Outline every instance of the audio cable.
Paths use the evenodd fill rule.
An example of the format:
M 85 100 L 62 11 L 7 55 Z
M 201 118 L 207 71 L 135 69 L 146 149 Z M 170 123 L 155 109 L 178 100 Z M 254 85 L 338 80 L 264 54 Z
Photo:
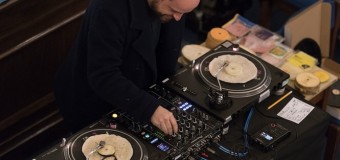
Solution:
M 247 134 L 248 128 L 250 121 L 251 118 L 254 112 L 254 107 L 252 107 L 247 117 L 246 122 L 243 129 L 244 133 L 244 142 L 246 150 L 247 151 L 241 152 L 236 152 L 229 149 L 218 143 L 214 143 L 217 145 L 218 149 L 225 153 L 226 153 L 233 156 L 239 157 L 243 157 L 247 156 L 248 152 L 249 145 L 248 140 L 248 136 Z
M 246 148 L 249 148 L 248 137 L 248 128 L 250 121 L 251 118 L 254 112 L 254 108 L 256 107 L 252 107 L 248 115 L 246 122 L 244 126 L 244 136 L 245 144 Z

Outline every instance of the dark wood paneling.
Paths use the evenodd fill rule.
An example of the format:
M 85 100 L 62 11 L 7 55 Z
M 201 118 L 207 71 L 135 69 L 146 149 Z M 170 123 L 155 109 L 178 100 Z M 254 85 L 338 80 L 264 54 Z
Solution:
M 63 120 L 55 103 L 52 87 L 53 80 L 57 69 L 67 54 L 75 38 L 80 26 L 83 15 L 88 4 L 89 0 L 70 0 L 66 1 L 52 0 L 32 0 L 30 1 L 18 1 L 0 9 L 0 97 L 0 157 L 11 159 L 22 159 L 23 153 L 27 155 L 36 151 L 36 141 L 40 142 L 40 147 L 52 142 L 61 136 L 68 133 L 63 124 Z M 59 131 L 55 134 L 48 134 L 52 131 Z M 44 139 L 49 139 L 52 141 L 40 141 Z

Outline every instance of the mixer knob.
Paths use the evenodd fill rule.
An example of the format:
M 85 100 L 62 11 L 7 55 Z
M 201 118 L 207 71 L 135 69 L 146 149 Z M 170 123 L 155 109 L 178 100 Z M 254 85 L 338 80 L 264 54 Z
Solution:
M 189 138 L 190 136 L 190 140 L 191 139 L 196 136 L 193 136 L 196 134 L 193 132 L 191 132 Z
M 197 123 L 197 119 L 195 118 L 193 118 L 192 123 L 195 124 Z
M 200 112 L 202 111 L 197 110 L 197 116 L 200 117 L 202 113 Z
M 202 121 L 200 120 L 199 119 L 198 126 L 200 127 L 204 126 L 203 125 Z
M 176 121 L 179 122 L 180 120 L 180 119 L 179 115 L 175 115 Z
M 188 142 L 188 137 L 186 135 L 183 140 L 183 142 L 184 144 Z
M 201 119 L 205 119 L 206 114 L 203 112 L 201 117 L 203 118 Z
M 186 124 L 186 128 L 190 128 L 190 122 L 187 122 Z
M 184 135 L 187 136 L 189 135 L 189 130 L 186 129 Z
M 180 119 L 180 124 L 184 125 L 185 124 L 185 120 L 184 119 Z
M 176 141 L 176 146 L 179 147 L 181 146 L 181 142 L 179 140 L 177 143 Z
M 182 112 L 182 117 L 186 117 L 188 115 L 184 112 Z
M 177 134 L 176 136 L 176 140 L 179 141 L 183 138 L 182 137 L 181 134 Z
M 205 131 L 208 127 L 207 124 L 204 124 L 204 129 Z
M 195 132 L 196 130 L 196 126 L 194 125 L 191 126 L 191 131 Z
M 182 143 L 182 136 L 180 135 L 178 135 L 176 139 L 176 146 L 179 147 L 180 147 L 180 146 Z
M 176 137 L 177 135 L 178 134 L 174 132 L 171 136 L 172 137 Z
M 152 125 L 148 125 L 146 128 L 151 131 L 154 131 L 154 127 Z
M 192 118 L 192 116 L 190 115 L 188 115 L 187 120 L 191 120 Z
M 209 119 L 209 115 L 206 115 L 205 120 L 208 121 Z
M 183 131 L 183 127 L 179 127 L 179 133 L 182 133 Z
M 203 129 L 199 128 L 197 130 L 200 135 L 202 131 L 202 130 Z

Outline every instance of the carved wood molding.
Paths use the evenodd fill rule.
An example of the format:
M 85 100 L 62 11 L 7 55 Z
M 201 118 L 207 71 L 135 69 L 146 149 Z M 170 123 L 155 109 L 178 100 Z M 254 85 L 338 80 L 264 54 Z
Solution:
M 59 24 L 67 19 L 69 19 L 70 15 L 79 15 L 84 11 L 88 4 L 89 0 L 70 0 L 66 1 L 52 0 L 32 0 L 30 1 L 19 1 L 7 7 L 0 10 L 0 17 L 1 21 L 0 30 L 0 55 L 2 55 L 0 58 L 6 57 L 1 54 L 7 53 L 8 56 L 8 50 L 12 49 L 19 44 L 24 44 L 33 37 L 40 34 L 42 31 L 46 31 L 50 29 L 57 24 Z

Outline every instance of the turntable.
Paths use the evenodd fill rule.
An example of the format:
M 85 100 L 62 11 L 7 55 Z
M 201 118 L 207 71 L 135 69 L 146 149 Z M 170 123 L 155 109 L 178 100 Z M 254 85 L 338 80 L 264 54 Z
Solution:
M 224 122 L 231 120 L 236 113 L 254 104 L 261 102 L 275 92 L 283 89 L 289 80 L 289 75 L 284 72 L 243 49 L 229 41 L 226 41 L 197 59 L 193 61 L 191 65 L 185 66 L 174 75 L 164 80 L 161 85 L 184 98 L 192 104 L 200 107 Z M 216 74 L 220 74 L 221 70 L 228 66 L 231 60 L 227 61 L 227 63 L 222 63 L 218 64 L 217 71 L 213 74 L 211 70 L 212 66 L 211 65 L 216 59 L 224 56 L 234 56 L 243 57 L 248 60 L 257 68 L 257 72 L 251 80 L 240 83 L 220 80 Z M 251 68 L 248 67 L 241 68 L 246 71 Z M 243 78 L 238 80 L 243 82 Z M 233 63 L 239 63 L 234 61 Z
M 171 97 L 169 93 L 165 98 L 159 95 L 153 89 L 152 93 L 161 100 L 168 109 L 171 110 L 176 117 L 180 131 L 174 135 L 166 135 L 160 130 L 148 122 L 138 122 L 131 116 L 125 112 L 117 110 L 112 111 L 96 122 L 86 127 L 70 137 L 63 139 L 62 143 L 56 145 L 34 158 L 34 160 L 46 159 L 57 160 L 72 160 L 85 159 L 88 157 L 94 157 L 89 159 L 90 160 L 96 159 L 96 158 L 108 160 L 118 157 L 118 150 L 122 148 L 122 145 L 115 144 L 111 143 L 107 136 L 119 136 L 126 140 L 131 144 L 132 156 L 126 159 L 137 160 L 149 160 L 147 159 L 167 160 L 188 159 L 190 157 L 195 155 L 209 143 L 219 139 L 220 129 L 223 124 L 213 117 L 211 117 L 205 112 L 198 108 L 192 107 L 189 109 L 180 109 L 180 106 L 183 106 L 187 104 L 183 99 L 175 95 Z M 106 144 L 113 146 L 116 154 L 102 154 L 97 147 L 105 145 Z M 176 103 L 169 103 L 171 99 L 176 99 Z M 90 142 L 87 140 L 96 137 L 96 139 Z M 84 150 L 84 146 L 87 146 L 88 151 Z M 94 145 L 84 145 L 88 143 L 96 144 Z M 101 144 L 102 140 L 106 143 Z M 124 154 L 125 157 L 129 157 Z M 102 137 L 98 139 L 97 137 Z M 121 158 L 116 158 L 121 160 Z
M 107 156 L 98 154 L 97 156 L 92 156 L 97 153 L 96 147 L 89 147 L 89 149 L 94 150 L 86 155 L 82 152 L 82 148 L 88 138 L 101 135 L 116 136 L 126 140 L 131 145 L 132 155 L 129 159 L 136 160 L 148 160 L 148 150 L 144 144 L 135 136 L 122 129 L 117 129 L 102 127 L 102 124 L 98 122 L 95 123 L 88 128 L 86 128 L 73 135 L 67 139 L 63 139 L 62 143 L 56 145 L 47 151 L 34 158 L 34 160 L 44 159 L 67 160 L 71 160 L 88 159 L 86 158 L 93 159 L 113 159 L 118 156 L 117 154 L 126 154 L 120 147 L 116 146 L 115 153 L 112 155 Z M 118 157 L 124 157 L 124 155 L 121 155 Z M 121 150 L 120 153 L 118 153 L 118 150 Z M 119 159 L 125 159 L 121 158 Z
M 130 159 L 137 160 L 146 160 L 147 158 L 148 153 L 146 148 L 143 143 L 142 143 L 135 137 L 121 130 L 105 128 L 98 128 L 96 129 L 91 129 L 87 131 L 81 132 L 80 133 L 73 136 L 67 143 L 63 148 L 64 152 L 64 156 L 66 160 L 71 160 L 86 159 L 87 157 L 91 158 L 96 153 L 94 152 L 95 151 L 97 151 L 92 149 L 96 147 L 92 147 L 89 149 L 93 150 L 89 153 L 85 155 L 82 150 L 83 146 L 89 137 L 95 136 L 98 135 L 112 135 L 122 137 L 122 139 L 125 139 L 131 144 L 133 153 Z M 116 151 L 115 155 L 116 154 L 121 154 L 123 153 L 126 154 L 122 151 L 121 153 L 117 153 L 117 149 L 115 149 Z M 105 158 L 105 156 L 103 155 L 99 155 L 99 157 Z M 106 157 L 108 158 L 112 155 L 108 156 Z M 100 142 L 104 142 L 106 141 L 102 141 Z M 118 157 L 117 155 L 114 156 Z M 119 148 L 118 145 L 117 148 Z

